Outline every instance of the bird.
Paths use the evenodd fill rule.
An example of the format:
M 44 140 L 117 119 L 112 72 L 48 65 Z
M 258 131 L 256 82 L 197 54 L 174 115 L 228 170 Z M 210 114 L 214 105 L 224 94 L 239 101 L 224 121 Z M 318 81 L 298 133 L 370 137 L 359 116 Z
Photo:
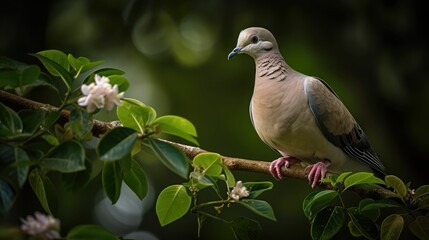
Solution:
M 280 157 L 270 162 L 270 173 L 275 179 L 280 180 L 284 178 L 281 171 L 282 166 L 288 168 L 293 164 L 303 164 L 309 182 L 312 188 L 316 187 L 321 179 L 325 178 L 329 172 L 338 174 L 344 172 L 372 172 L 379 177 L 386 174 L 384 166 L 371 146 L 365 133 L 350 112 L 331 87 L 322 79 L 299 72 L 290 67 L 285 61 L 279 49 L 276 39 L 270 31 L 261 27 L 250 27 L 243 30 L 239 33 L 236 47 L 228 55 L 228 60 L 239 54 L 246 54 L 253 58 L 255 63 L 255 80 L 250 105 L 250 115 L 251 121 L 258 135 L 264 143 L 279 153 Z

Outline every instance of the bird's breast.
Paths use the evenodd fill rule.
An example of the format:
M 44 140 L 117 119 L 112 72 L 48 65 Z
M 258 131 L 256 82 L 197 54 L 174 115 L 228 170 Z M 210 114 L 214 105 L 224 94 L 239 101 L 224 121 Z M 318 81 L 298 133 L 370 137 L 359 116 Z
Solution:
M 311 121 L 313 117 L 308 108 L 308 104 L 304 93 L 302 95 L 303 87 L 296 83 L 292 82 L 274 82 L 276 83 L 265 81 L 267 82 L 260 82 L 255 88 L 252 100 L 252 116 L 256 131 L 263 140 L 273 146 L 277 145 L 276 143 L 280 141 L 284 144 L 285 136 L 292 136 L 302 128 L 302 124 Z

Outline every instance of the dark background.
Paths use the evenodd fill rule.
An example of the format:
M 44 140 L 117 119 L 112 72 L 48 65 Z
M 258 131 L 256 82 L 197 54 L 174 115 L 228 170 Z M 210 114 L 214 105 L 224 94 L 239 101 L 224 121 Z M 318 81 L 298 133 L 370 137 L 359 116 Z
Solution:
M 390 173 L 398 176 L 415 187 L 428 183 L 427 172 L 429 128 L 428 124 L 429 82 L 426 74 L 428 67 L 428 15 L 423 1 L 330 1 L 154 1 L 90 0 L 28 1 L 5 1 L 0 8 L 0 54 L 29 63 L 36 63 L 35 59 L 27 54 L 47 49 L 55 49 L 96 60 L 105 60 L 104 67 L 114 67 L 124 70 L 132 86 L 124 95 L 140 100 L 156 109 L 160 115 L 173 114 L 185 117 L 194 123 L 198 131 L 198 139 L 202 148 L 229 156 L 270 161 L 278 156 L 260 141 L 251 124 L 248 114 L 248 106 L 253 88 L 254 64 L 250 57 L 240 56 L 227 61 L 227 55 L 234 48 L 240 30 L 252 26 L 260 26 L 268 29 L 276 36 L 281 52 L 290 66 L 306 74 L 320 77 L 331 85 L 364 129 L 372 145 Z M 81 191 L 67 192 L 60 188 L 55 207 L 56 217 L 61 218 L 63 234 L 77 224 L 100 223 L 118 234 L 125 235 L 136 230 L 145 231 L 145 239 L 197 239 L 196 218 L 191 215 L 164 227 L 160 227 L 154 211 L 154 201 L 163 187 L 182 182 L 152 157 L 143 155 L 151 183 L 151 194 L 131 224 L 115 218 L 115 214 L 101 219 L 113 219 L 111 223 L 105 223 L 95 216 L 100 205 L 99 182 L 93 183 Z M 236 172 L 236 178 L 245 181 L 274 181 L 273 191 L 262 194 L 261 198 L 271 203 L 277 217 L 277 222 L 266 221 L 246 211 L 228 211 L 231 216 L 244 215 L 260 220 L 263 229 L 260 239 L 270 239 L 280 235 L 308 239 L 310 226 L 301 209 L 302 200 L 311 190 L 307 182 L 290 179 L 278 182 L 267 175 Z M 12 212 L 2 220 L 3 225 L 19 224 L 19 217 L 40 208 L 29 189 L 22 194 Z M 226 225 L 209 222 L 202 230 L 201 239 L 232 239 L 232 233 Z M 99 120 L 115 120 L 115 113 L 98 114 Z M 29 95 L 37 100 L 45 97 L 33 92 Z M 130 204 L 124 204 L 131 214 Z

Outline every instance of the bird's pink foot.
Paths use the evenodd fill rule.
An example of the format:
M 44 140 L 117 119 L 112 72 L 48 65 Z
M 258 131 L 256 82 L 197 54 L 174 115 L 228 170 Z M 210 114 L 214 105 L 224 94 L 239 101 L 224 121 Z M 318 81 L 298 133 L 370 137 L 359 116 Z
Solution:
M 290 156 L 283 156 L 271 162 L 270 167 L 270 171 L 273 177 L 277 180 L 282 180 L 284 177 L 281 172 L 281 167 L 284 166 L 287 168 L 289 168 L 290 164 L 299 162 L 300 160 Z
M 306 167 L 305 171 L 308 172 L 308 179 L 310 183 L 312 188 L 315 188 L 318 182 L 326 176 L 327 168 L 330 164 L 330 161 L 328 160 L 324 160 L 311 165 L 310 165 Z

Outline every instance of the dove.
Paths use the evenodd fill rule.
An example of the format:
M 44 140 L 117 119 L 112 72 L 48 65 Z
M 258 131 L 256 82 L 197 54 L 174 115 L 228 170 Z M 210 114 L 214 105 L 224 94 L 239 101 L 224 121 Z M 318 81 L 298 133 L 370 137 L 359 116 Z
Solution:
M 266 144 L 279 153 L 281 157 L 271 162 L 270 167 L 270 172 L 275 179 L 280 180 L 284 178 L 281 172 L 282 167 L 288 168 L 293 164 L 299 164 L 306 166 L 305 170 L 312 188 L 316 187 L 320 180 L 326 177 L 328 171 L 337 174 L 348 171 L 355 172 L 361 171 L 372 172 L 380 176 L 385 175 L 385 168 L 370 144 L 366 135 L 339 97 L 328 84 L 319 78 L 301 73 L 288 66 L 280 52 L 276 39 L 270 31 L 264 28 L 256 27 L 251 27 L 240 31 L 236 46 L 228 56 L 228 60 L 239 54 L 247 54 L 253 58 L 256 66 L 254 88 L 250 106 L 250 114 L 252 123 L 258 135 Z

